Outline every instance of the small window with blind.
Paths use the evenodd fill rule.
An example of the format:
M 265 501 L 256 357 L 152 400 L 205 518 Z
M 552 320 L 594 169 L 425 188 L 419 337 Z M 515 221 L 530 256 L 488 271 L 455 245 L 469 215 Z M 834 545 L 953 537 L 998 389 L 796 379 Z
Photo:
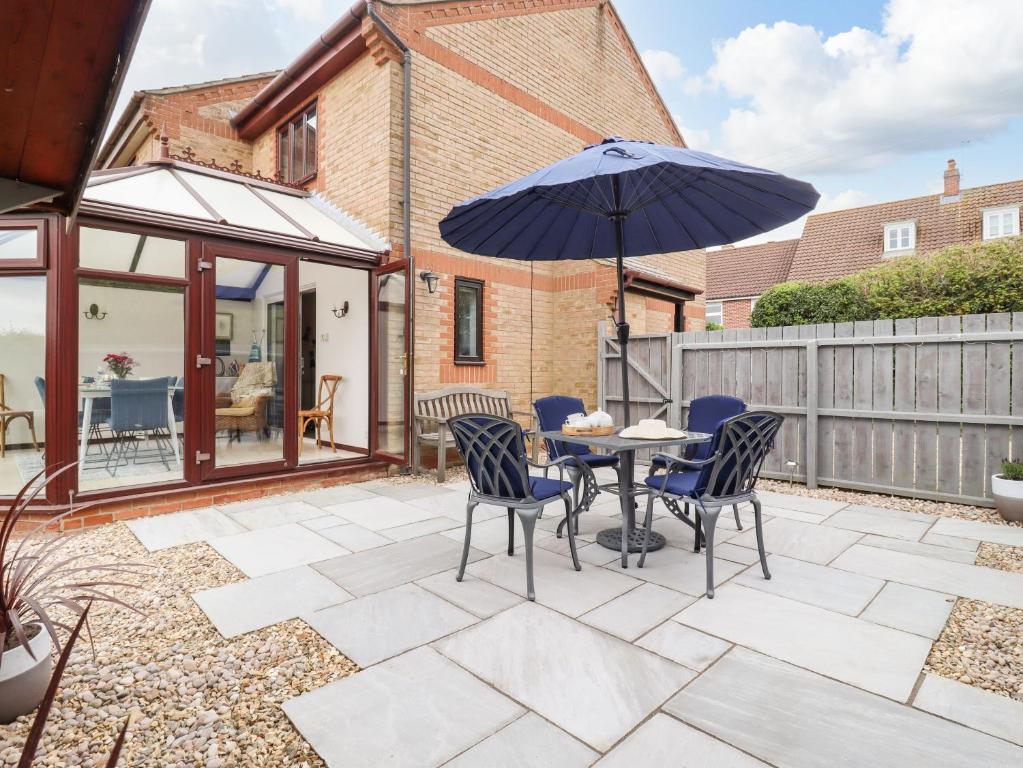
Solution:
M 481 281 L 462 278 L 455 278 L 455 363 L 480 364 L 484 363 L 483 336 L 483 285 Z
M 289 183 L 302 183 L 317 175 L 317 123 L 316 104 L 314 103 L 292 119 L 278 130 L 277 169 L 282 180 Z

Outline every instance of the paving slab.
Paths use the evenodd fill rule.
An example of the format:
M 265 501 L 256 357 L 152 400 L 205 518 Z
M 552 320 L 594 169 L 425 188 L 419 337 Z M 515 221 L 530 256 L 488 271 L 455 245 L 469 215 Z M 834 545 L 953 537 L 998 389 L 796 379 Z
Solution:
M 745 565 L 759 564 L 759 555 L 757 550 L 732 544 L 728 541 L 721 543 L 715 540 L 714 554 L 716 558 L 720 558 Z
M 205 508 L 196 510 L 144 518 L 128 521 L 127 526 L 147 550 L 151 552 L 228 535 L 244 532 L 246 529 L 230 517 L 213 508 Z
M 433 515 L 446 517 L 459 523 L 464 524 L 466 517 L 467 493 L 446 491 L 445 493 L 407 500 L 411 505 L 429 512 Z M 480 504 L 475 508 L 473 518 L 475 523 L 506 515 L 505 509 L 489 505 Z
M 837 765 L 879 768 L 906 768 L 917 765 L 932 768 L 963 768 L 967 766 L 1005 768 L 1021 765 L 1023 750 L 1003 741 L 752 651 L 735 648 L 665 705 L 664 710 L 699 729 L 773 765 L 789 768 L 833 768 Z
M 382 530 L 425 520 L 435 516 L 427 511 L 398 500 L 378 495 L 376 498 L 347 502 L 323 508 L 332 514 L 337 515 L 344 520 L 378 532 Z
M 595 543 L 589 543 L 582 541 L 576 541 L 577 555 L 581 564 L 590 564 L 600 566 L 605 565 L 621 555 Z M 535 541 L 535 546 L 540 547 L 560 555 L 570 556 L 570 547 L 567 535 L 559 539 L 555 536 L 546 536 Z
M 322 513 L 321 509 L 322 516 L 301 521 L 302 526 L 314 531 L 321 531 L 325 529 L 339 526 L 345 524 L 338 516 L 327 513 Z
M 822 525 L 912 541 L 918 541 L 927 531 L 937 518 L 932 515 L 861 505 L 850 505 L 830 516 Z
M 319 529 L 318 533 L 328 539 L 353 552 L 358 552 L 393 543 L 392 539 L 353 523 L 344 523 L 339 517 L 331 515 L 336 525 Z
M 459 527 L 458 523 L 448 518 L 442 517 L 435 517 L 424 520 L 392 528 L 385 529 L 381 532 L 385 537 L 394 541 L 402 541 Z
M 386 767 L 429 768 L 440 765 L 522 716 L 523 709 L 430 648 L 423 647 L 285 702 L 282 708 L 306 740 L 330 768 L 382 768 Z
M 777 555 L 771 555 L 768 564 L 773 578 L 765 581 L 759 562 L 734 578 L 734 583 L 852 616 L 858 615 L 880 591 L 884 584 L 882 580 Z
M 405 584 L 387 590 L 303 615 L 305 621 L 324 638 L 361 667 L 365 668 L 476 623 L 478 618 L 414 584 Z
M 939 535 L 980 541 L 1011 546 L 1023 547 L 1023 527 L 952 518 L 940 518 L 929 531 L 933 535 Z
M 648 554 L 644 568 L 638 568 L 638 555 L 629 555 L 629 568 L 623 569 L 619 558 L 608 565 L 606 569 L 625 574 L 697 597 L 703 595 L 706 590 L 706 577 L 705 552 L 697 554 L 685 549 L 667 548 Z M 744 565 L 715 557 L 714 574 L 715 587 L 745 569 Z
M 523 601 L 525 597 L 508 591 L 476 577 L 467 571 L 461 582 L 456 581 L 457 569 L 452 569 L 419 580 L 415 583 L 464 610 L 481 618 L 488 618 Z
M 537 602 L 574 618 L 639 586 L 641 581 L 596 566 L 584 566 L 581 571 L 575 571 L 571 559 L 537 547 L 534 550 L 534 581 Z M 525 596 L 526 590 L 525 553 L 520 551 L 513 556 L 502 553 L 470 565 L 468 571 L 474 576 L 490 582 L 515 594 Z
M 980 542 L 976 540 L 962 538 L 932 533 L 927 533 L 921 540 L 923 543 L 936 545 L 948 548 L 957 549 L 970 552 L 977 552 Z
M 580 621 L 627 641 L 633 641 L 695 601 L 695 597 L 681 593 L 653 583 L 642 583 L 640 586 L 580 616 Z
M 665 714 L 657 714 L 597 763 L 594 768 L 634 768 L 639 765 L 645 768 L 767 768 L 766 764 Z
M 472 528 L 471 547 L 492 554 L 507 552 L 508 542 L 508 523 L 506 515 L 482 521 L 474 519 Z M 461 544 L 464 540 L 464 526 L 459 525 L 441 533 L 446 537 Z M 515 545 L 520 546 L 524 543 L 523 530 L 517 516 L 514 524 L 515 530 Z M 538 526 L 534 530 L 534 544 L 543 539 L 553 536 L 551 532 Z
M 317 563 L 313 566 L 325 576 L 356 596 L 364 596 L 448 570 L 459 563 L 461 553 L 460 545 L 438 534 L 387 545 Z M 470 562 L 485 557 L 485 553 L 470 549 Z
M 351 484 L 347 484 L 300 492 L 295 494 L 296 498 L 322 508 L 351 501 L 373 498 L 377 495 L 366 488 Z
M 935 591 L 1016 608 L 1023 608 L 1023 574 L 1002 571 L 981 566 L 939 560 L 929 557 L 885 550 L 856 544 L 833 562 L 833 567 Z
M 673 620 L 716 636 L 878 694 L 903 702 L 907 700 L 932 644 L 926 639 L 817 607 L 734 584 L 728 584 L 718 589 L 714 600 L 700 600 L 679 613 Z
M 808 496 L 781 493 L 763 490 L 757 490 L 757 496 L 762 505 L 806 512 L 819 515 L 830 515 L 847 506 L 846 502 L 822 499 Z
M 763 525 L 766 552 L 777 554 L 823 565 L 828 563 L 858 540 L 863 535 L 858 532 L 780 518 L 774 518 Z M 757 545 L 755 530 L 750 528 L 729 541 L 734 544 L 755 549 Z
M 435 483 L 390 483 L 374 489 L 376 494 L 403 501 L 408 501 L 433 496 L 439 496 L 450 492 L 449 489 Z
M 246 528 L 252 530 L 282 525 L 290 523 L 297 523 L 323 516 L 325 512 L 318 507 L 300 500 L 290 500 L 277 504 L 264 506 L 228 513 L 232 518 Z
M 667 621 L 639 639 L 637 645 L 694 670 L 701 671 L 705 669 L 731 647 L 731 643 L 672 621 Z
M 579 518 L 579 530 L 576 536 L 577 543 L 582 542 L 593 542 L 599 532 L 610 527 L 620 527 L 620 513 L 617 520 L 601 515 L 582 513 Z M 541 529 L 548 532 L 555 532 L 558 525 L 564 518 L 564 506 L 560 504 L 551 504 L 542 519 L 538 520 L 536 529 L 538 533 Z
M 292 523 L 211 539 L 209 544 L 248 576 L 256 577 L 349 554 L 348 550 L 297 523 Z
M 346 602 L 353 596 L 306 565 L 264 576 L 197 592 L 192 597 L 224 638 L 230 638 L 298 617 L 305 613 Z
M 1023 702 L 937 675 L 926 674 L 913 703 L 914 707 L 962 724 L 974 729 L 1019 745 L 1023 746 Z
M 588 747 L 534 713 L 528 712 L 524 716 L 446 764 L 446 768 L 549 768 L 554 760 L 559 768 L 587 768 L 600 756 Z
M 593 629 L 542 606 L 525 602 L 477 625 L 433 644 L 436 648 L 463 667 L 599 751 L 606 751 L 693 677 L 695 673 L 630 644 Z
M 818 524 L 827 519 L 828 514 L 818 514 L 800 510 L 792 510 L 779 507 L 774 507 L 765 505 L 762 509 L 762 513 L 766 519 L 770 517 L 779 517 L 814 524 Z M 743 519 L 744 528 L 752 526 L 752 514 L 749 526 Z
M 930 543 L 926 543 L 927 536 L 920 542 L 910 541 L 871 534 L 869 534 L 860 539 L 859 544 L 951 561 L 973 564 L 976 558 L 976 550 L 967 550 Z
M 860 617 L 879 624 L 926 637 L 933 640 L 938 638 L 956 601 L 954 596 L 889 581 Z

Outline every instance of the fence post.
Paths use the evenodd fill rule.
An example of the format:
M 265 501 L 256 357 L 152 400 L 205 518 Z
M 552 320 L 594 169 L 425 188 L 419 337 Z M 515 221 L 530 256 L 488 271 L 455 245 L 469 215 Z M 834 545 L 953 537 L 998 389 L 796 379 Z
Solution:
M 806 346 L 806 404 L 805 427 L 805 478 L 806 487 L 810 489 L 817 488 L 818 398 L 818 343 L 814 340 L 809 340 Z
M 682 401 L 683 389 L 682 385 L 684 352 L 682 345 L 682 334 L 674 331 L 670 336 L 671 372 L 668 384 L 669 396 L 671 400 L 669 411 L 669 426 L 679 429 L 683 429 L 682 420 Z

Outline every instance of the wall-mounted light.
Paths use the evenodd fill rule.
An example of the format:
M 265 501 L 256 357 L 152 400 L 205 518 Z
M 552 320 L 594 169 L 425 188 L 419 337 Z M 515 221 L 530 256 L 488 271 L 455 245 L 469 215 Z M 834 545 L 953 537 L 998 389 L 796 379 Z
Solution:
M 438 274 L 428 271 L 422 271 L 419 275 L 420 279 L 424 281 L 427 285 L 429 294 L 433 294 L 436 292 L 440 276 Z
M 88 312 L 83 313 L 86 319 L 95 320 L 102 320 L 107 316 L 107 312 L 100 312 L 98 305 L 94 303 L 89 306 Z
M 336 318 L 343 318 L 348 314 L 349 310 L 349 303 L 346 299 L 343 303 L 340 308 L 336 307 L 332 307 L 331 311 Z

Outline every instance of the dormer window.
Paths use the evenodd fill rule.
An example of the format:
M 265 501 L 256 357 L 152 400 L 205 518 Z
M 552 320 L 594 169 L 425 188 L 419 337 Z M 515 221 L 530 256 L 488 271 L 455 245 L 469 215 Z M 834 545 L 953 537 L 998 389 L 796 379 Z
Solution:
M 894 253 L 910 251 L 915 248 L 915 221 L 903 221 L 884 225 L 884 253 Z
M 987 209 L 982 212 L 983 220 L 983 239 L 986 240 L 1019 235 L 1020 205 Z

